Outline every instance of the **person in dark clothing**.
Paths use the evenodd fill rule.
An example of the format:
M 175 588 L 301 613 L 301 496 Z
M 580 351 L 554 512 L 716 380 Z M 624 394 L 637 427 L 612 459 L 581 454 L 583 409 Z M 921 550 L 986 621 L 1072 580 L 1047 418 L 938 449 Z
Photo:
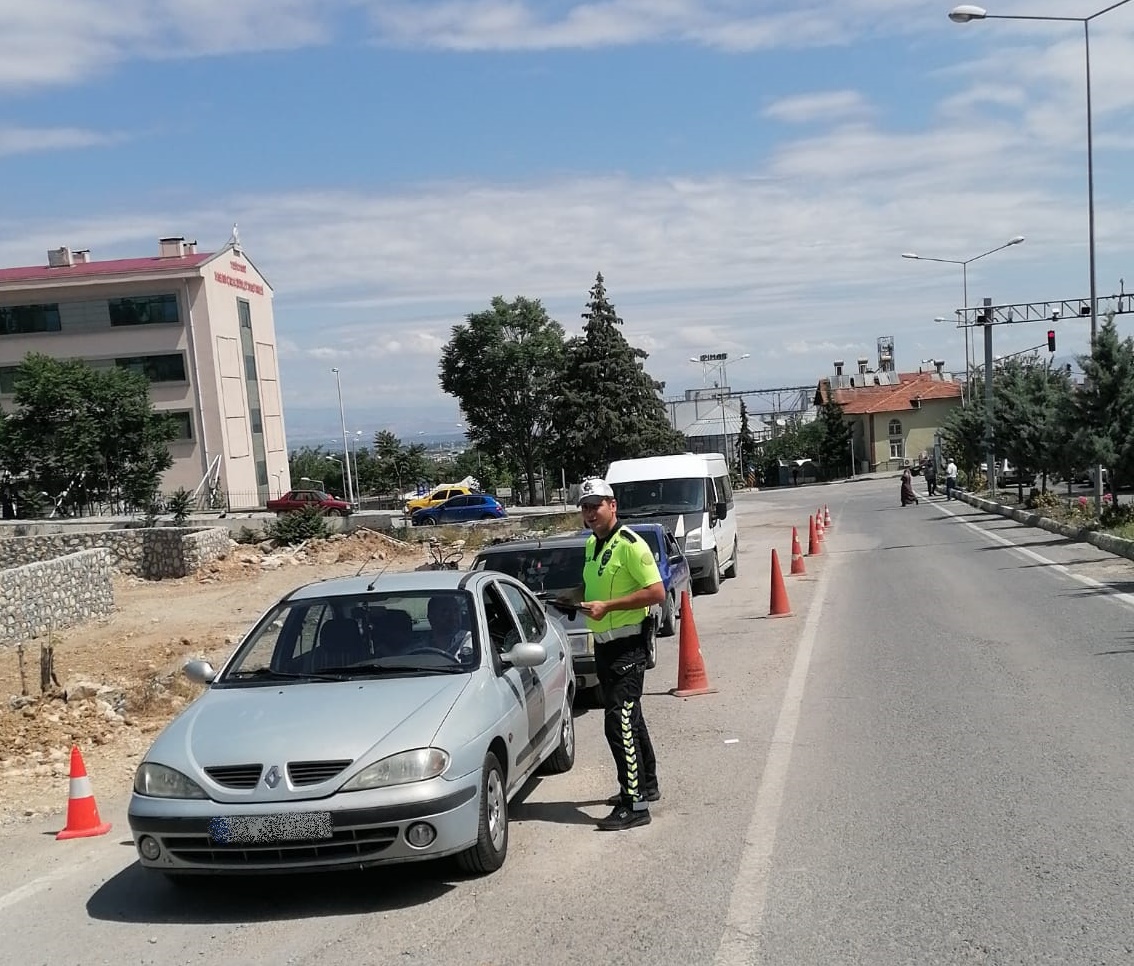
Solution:
M 937 470 L 935 462 L 932 459 L 926 462 L 924 469 L 924 475 L 927 488 L 927 494 L 930 498 L 937 494 Z
M 903 472 L 901 478 L 901 505 L 904 507 L 911 503 L 918 504 L 918 499 L 914 491 L 912 483 L 912 475 L 908 466 Z

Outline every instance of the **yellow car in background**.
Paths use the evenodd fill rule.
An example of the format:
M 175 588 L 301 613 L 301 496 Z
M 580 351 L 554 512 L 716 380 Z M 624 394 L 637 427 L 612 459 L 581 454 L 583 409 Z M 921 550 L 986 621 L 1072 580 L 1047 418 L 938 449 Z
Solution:
M 416 497 L 406 502 L 404 508 L 404 513 L 409 516 L 416 510 L 435 507 L 440 505 L 452 497 L 472 494 L 473 490 L 468 486 L 448 484 L 444 484 L 437 487 L 426 495 Z

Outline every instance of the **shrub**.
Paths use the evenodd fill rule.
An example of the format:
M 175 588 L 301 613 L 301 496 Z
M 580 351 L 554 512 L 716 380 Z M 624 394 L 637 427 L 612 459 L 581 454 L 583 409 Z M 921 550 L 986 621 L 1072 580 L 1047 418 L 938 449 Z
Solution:
M 1046 491 L 1042 492 L 1035 488 L 1032 488 L 1025 502 L 1026 508 L 1034 510 L 1054 510 L 1061 509 L 1064 505 L 1062 500 L 1054 494 Z
M 325 517 L 320 509 L 313 507 L 307 507 L 301 510 L 284 514 L 266 526 L 265 535 L 277 545 L 294 545 L 309 539 L 329 536 L 330 531 Z
M 243 526 L 234 534 L 233 539 L 239 544 L 247 545 L 260 543 L 264 538 L 263 533 L 259 530 L 252 529 L 246 526 Z
M 174 525 L 179 527 L 184 525 L 192 508 L 193 500 L 192 494 L 182 486 L 170 496 L 166 504 L 167 511 L 171 514 Z
M 1134 503 L 1116 503 L 1108 499 L 1111 494 L 1104 494 L 1104 502 L 1100 522 L 1103 528 L 1109 530 L 1122 528 L 1134 522 Z

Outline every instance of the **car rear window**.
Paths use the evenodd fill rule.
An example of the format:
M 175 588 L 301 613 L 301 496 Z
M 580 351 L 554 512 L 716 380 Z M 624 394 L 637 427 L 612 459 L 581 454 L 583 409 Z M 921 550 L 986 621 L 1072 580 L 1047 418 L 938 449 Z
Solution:
M 504 573 L 517 579 L 534 592 L 563 590 L 581 585 L 585 551 L 585 544 L 572 546 L 536 547 L 499 550 L 481 554 L 474 562 L 473 569 L 486 569 Z

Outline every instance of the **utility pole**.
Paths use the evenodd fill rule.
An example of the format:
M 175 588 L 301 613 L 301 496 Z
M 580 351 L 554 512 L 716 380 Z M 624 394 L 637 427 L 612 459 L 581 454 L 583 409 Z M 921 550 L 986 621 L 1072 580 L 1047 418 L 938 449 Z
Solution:
M 991 306 L 992 302 L 991 298 L 985 297 L 983 301 L 984 350 L 985 358 L 986 454 L 989 496 L 994 500 L 996 492 L 996 471 L 993 420 L 993 401 L 994 397 L 993 380 L 993 326 Z

